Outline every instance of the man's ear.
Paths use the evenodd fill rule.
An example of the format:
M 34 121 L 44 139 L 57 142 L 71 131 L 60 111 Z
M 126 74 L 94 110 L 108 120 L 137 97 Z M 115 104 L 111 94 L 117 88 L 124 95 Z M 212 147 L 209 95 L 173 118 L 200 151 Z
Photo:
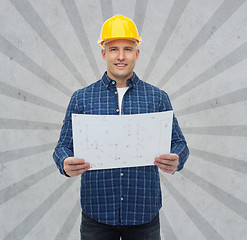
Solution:
M 140 52 L 140 50 L 138 48 L 136 51 L 136 61 L 138 59 Z
M 105 61 L 106 54 L 106 50 L 104 49 L 101 50 L 102 57 Z

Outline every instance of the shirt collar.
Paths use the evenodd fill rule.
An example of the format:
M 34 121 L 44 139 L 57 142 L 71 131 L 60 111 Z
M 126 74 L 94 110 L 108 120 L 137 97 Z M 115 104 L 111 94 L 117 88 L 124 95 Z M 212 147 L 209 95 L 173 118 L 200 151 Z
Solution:
M 103 75 L 101 80 L 106 87 L 106 88 L 110 88 L 112 86 L 116 86 L 116 82 L 117 81 L 113 80 L 107 76 L 107 70 Z M 127 84 L 130 88 L 135 87 L 136 84 L 138 83 L 139 79 L 137 75 L 133 71 L 133 76 L 127 80 Z

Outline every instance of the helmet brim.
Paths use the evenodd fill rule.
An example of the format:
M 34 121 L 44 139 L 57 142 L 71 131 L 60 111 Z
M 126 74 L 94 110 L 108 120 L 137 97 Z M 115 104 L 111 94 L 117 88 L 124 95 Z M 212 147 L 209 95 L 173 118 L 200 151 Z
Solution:
M 122 40 L 120 39 L 130 40 L 136 42 L 136 46 L 137 48 L 140 44 L 142 40 L 142 38 L 141 37 L 135 38 L 118 37 L 117 37 L 115 38 L 99 39 L 98 39 L 97 43 L 103 48 L 104 48 L 104 44 L 105 44 L 111 41 L 116 40 Z

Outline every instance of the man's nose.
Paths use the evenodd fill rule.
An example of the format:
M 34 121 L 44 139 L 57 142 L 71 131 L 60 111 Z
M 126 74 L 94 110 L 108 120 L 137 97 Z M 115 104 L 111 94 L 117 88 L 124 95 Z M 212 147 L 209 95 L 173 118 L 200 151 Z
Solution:
M 123 61 L 125 58 L 124 51 L 123 50 L 119 50 L 118 60 Z

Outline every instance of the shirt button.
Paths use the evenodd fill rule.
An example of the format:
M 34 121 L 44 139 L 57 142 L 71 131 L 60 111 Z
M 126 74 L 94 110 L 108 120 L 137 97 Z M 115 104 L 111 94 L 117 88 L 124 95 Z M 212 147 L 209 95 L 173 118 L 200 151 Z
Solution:
M 116 112 L 119 112 L 119 109 L 116 109 Z
M 115 90 L 115 94 L 118 94 L 117 90 L 116 92 Z
M 121 173 L 121 177 L 122 176 L 125 174 Z
M 121 201 L 123 201 L 123 197 L 121 197 Z
M 115 81 L 112 81 L 113 86 L 115 83 Z

